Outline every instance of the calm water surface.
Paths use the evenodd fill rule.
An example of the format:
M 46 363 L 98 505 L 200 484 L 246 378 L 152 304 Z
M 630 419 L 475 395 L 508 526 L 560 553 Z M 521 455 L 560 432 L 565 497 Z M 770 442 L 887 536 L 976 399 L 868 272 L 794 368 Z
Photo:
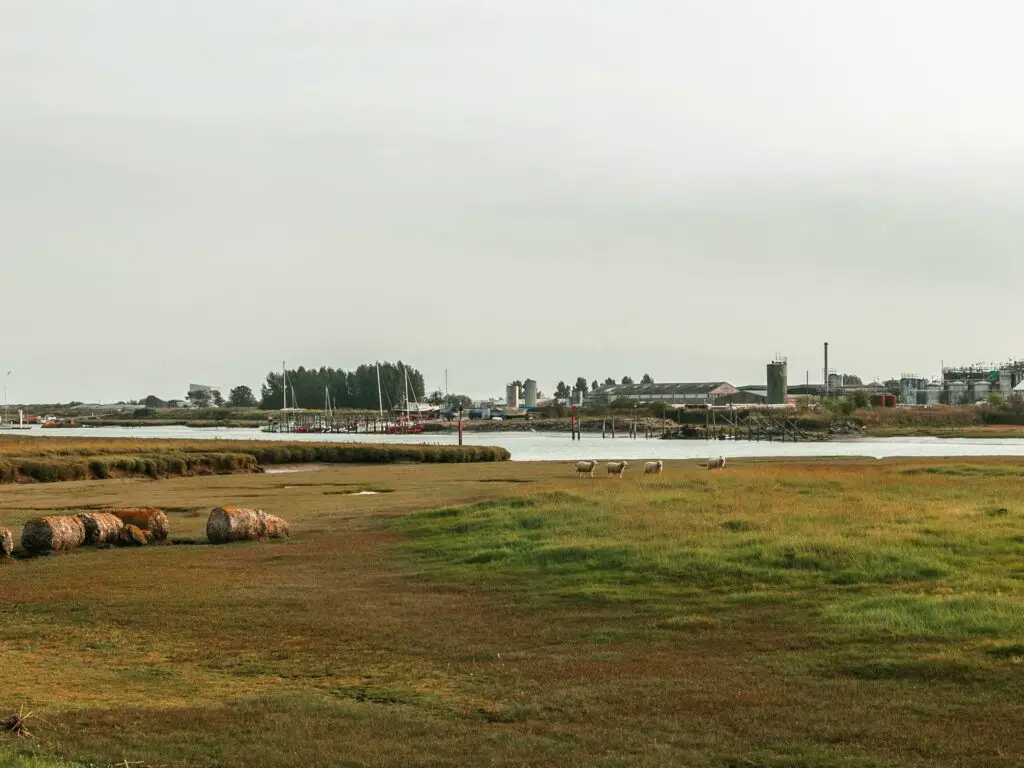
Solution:
M 509 432 L 505 433 L 466 433 L 464 444 L 502 446 L 511 452 L 513 460 L 638 459 L 690 459 L 721 455 L 728 457 L 770 457 L 859 456 L 879 458 L 898 457 L 1024 456 L 1024 439 L 947 439 L 920 437 L 888 438 L 862 438 L 824 442 L 785 443 L 771 442 L 635 439 L 603 439 L 598 435 L 584 435 L 582 441 L 574 442 L 566 434 Z M 455 434 L 408 435 L 402 436 L 372 435 L 272 434 L 253 429 L 224 428 L 200 429 L 181 426 L 128 428 L 114 427 L 71 429 L 36 429 L 15 434 L 35 436 L 65 436 L 81 438 L 198 439 L 334 442 L 407 443 L 449 445 L 458 444 Z

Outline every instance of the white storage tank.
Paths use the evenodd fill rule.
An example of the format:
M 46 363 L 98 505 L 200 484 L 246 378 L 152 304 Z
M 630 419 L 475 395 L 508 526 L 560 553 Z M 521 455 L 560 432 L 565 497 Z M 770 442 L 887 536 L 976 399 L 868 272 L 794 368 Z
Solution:
M 528 379 L 524 382 L 525 398 L 525 408 L 534 409 L 537 407 L 537 382 L 532 379 Z

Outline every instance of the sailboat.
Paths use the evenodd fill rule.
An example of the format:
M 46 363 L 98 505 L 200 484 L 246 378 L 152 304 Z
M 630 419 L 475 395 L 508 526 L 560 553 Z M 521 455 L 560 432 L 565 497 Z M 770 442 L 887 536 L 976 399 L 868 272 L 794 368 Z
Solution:
M 386 433 L 393 434 L 413 434 L 423 432 L 425 426 L 420 422 L 414 422 L 410 414 L 409 384 L 407 367 L 403 365 L 403 369 L 405 384 L 405 412 L 404 419 L 400 416 L 397 424 L 390 425 L 385 429 Z M 419 411 L 419 407 L 417 407 L 417 414 Z
M 295 421 L 292 417 L 293 413 L 302 410 L 296 407 L 296 400 L 293 385 L 292 388 L 292 408 L 288 407 L 288 395 L 289 383 L 287 377 L 286 363 L 282 362 L 282 375 L 283 402 L 282 406 L 280 420 L 274 420 L 272 416 L 269 423 L 260 430 L 267 433 L 292 432 L 297 431 Z
M 4 400 L 2 416 L 0 416 L 0 430 L 26 430 L 31 429 L 31 425 L 25 423 L 23 411 L 20 408 L 18 412 L 19 419 L 17 424 L 11 422 L 8 416 L 8 407 L 6 379 L 5 378 L 4 391 Z M 9 377 L 12 371 L 8 371 L 6 376 Z

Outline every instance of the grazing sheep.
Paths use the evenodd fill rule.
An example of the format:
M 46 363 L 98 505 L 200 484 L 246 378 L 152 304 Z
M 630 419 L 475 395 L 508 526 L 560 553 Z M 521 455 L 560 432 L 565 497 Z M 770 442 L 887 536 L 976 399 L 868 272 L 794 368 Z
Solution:
M 724 469 L 726 465 L 726 460 L 724 456 L 709 458 L 707 464 L 709 470 L 720 469 Z
M 650 461 L 645 464 L 645 474 L 661 474 L 663 469 L 663 461 L 658 460 L 656 461 Z
M 597 461 L 578 461 L 575 466 L 577 476 L 588 475 L 592 478 L 595 469 L 597 465 Z
M 628 462 L 625 461 L 618 462 L 609 462 L 607 465 L 607 473 L 609 477 L 613 476 L 621 478 L 623 475 Z

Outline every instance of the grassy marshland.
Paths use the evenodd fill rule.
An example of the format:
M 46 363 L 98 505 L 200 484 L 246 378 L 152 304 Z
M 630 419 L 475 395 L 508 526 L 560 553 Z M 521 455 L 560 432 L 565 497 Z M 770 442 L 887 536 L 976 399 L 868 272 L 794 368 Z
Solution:
M 505 449 L 482 446 L 448 446 L 346 443 L 298 443 L 262 441 L 87 439 L 23 437 L 0 439 L 0 483 L 29 482 L 50 482 L 135 477 L 161 478 L 165 477 L 259 472 L 262 466 L 313 463 L 335 464 L 342 463 L 383 464 L 402 462 L 451 463 L 508 460 L 509 454 Z
M 715 474 L 686 463 L 668 463 L 662 478 L 574 479 L 564 463 L 329 467 L 303 473 L 0 487 L 0 524 L 13 527 L 39 512 L 103 504 L 164 506 L 174 537 L 201 539 L 207 511 L 217 503 L 257 506 L 291 520 L 297 535 L 284 543 L 83 551 L 0 566 L 2 703 L 38 711 L 37 741 L 11 743 L 0 765 L 41 766 L 144 761 L 145 765 L 233 766 L 400 765 L 1017 766 L 1024 750 L 1024 570 L 1024 462 L 1012 460 L 920 461 L 738 464 Z

